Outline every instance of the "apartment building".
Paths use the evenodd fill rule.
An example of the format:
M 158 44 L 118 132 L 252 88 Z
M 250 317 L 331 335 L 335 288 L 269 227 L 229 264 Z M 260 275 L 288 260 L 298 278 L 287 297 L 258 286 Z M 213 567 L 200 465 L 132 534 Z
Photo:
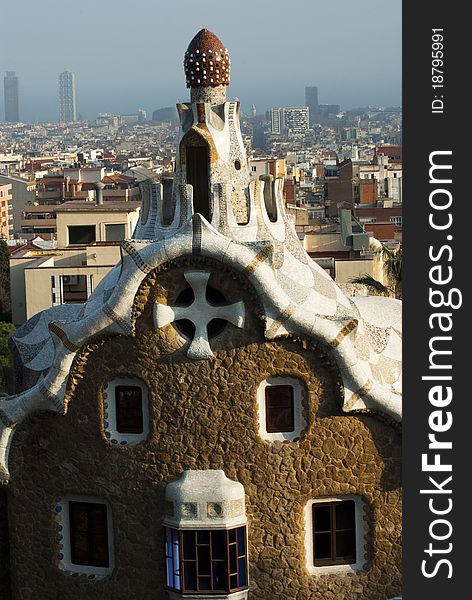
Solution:
M 101 205 L 83 201 L 71 201 L 55 208 L 55 217 L 54 222 L 57 227 L 57 244 L 41 247 L 32 242 L 13 251 L 10 261 L 12 308 L 12 322 L 17 326 L 41 311 L 54 306 L 64 304 L 85 302 L 100 282 L 120 259 L 120 245 L 123 240 L 131 237 L 138 219 L 141 204 L 137 202 L 108 202 Z
M 8 239 L 11 237 L 13 229 L 12 217 L 11 208 L 12 208 L 11 201 L 11 185 L 9 184 L 7 185 L 0 185 L 0 238 Z

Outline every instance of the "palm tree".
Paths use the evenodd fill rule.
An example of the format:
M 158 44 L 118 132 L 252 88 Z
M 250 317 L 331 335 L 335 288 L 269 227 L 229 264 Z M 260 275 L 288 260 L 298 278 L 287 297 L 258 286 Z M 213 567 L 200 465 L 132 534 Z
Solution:
M 368 274 L 363 274 L 350 280 L 350 283 L 360 284 L 364 285 L 376 295 L 392 296 L 398 299 L 402 299 L 402 252 L 401 248 L 395 249 L 391 249 L 383 245 L 377 252 L 381 257 L 383 268 L 387 281 L 387 285 L 385 285 Z

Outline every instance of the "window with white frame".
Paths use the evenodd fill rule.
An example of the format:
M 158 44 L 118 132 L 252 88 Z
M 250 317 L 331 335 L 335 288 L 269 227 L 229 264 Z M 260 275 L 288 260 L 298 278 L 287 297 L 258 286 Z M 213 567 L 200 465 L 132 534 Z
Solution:
M 310 500 L 305 507 L 305 538 L 307 554 L 307 569 L 312 574 L 357 572 L 363 569 L 367 559 L 364 542 L 365 532 L 365 516 L 366 505 L 361 497 L 353 495 L 346 496 L 319 498 Z
M 100 579 L 110 574 L 114 566 L 111 510 L 107 501 L 99 498 L 84 496 L 67 496 L 56 500 L 54 511 L 58 532 L 58 540 L 60 544 L 60 550 L 58 556 L 60 570 L 70 575 L 83 575 L 90 579 Z
M 306 421 L 303 414 L 303 408 L 302 397 L 307 394 L 305 387 L 300 380 L 290 377 L 272 377 L 261 382 L 257 391 L 257 396 L 259 423 L 259 434 L 268 441 L 298 440 L 306 426 Z
M 87 274 L 81 275 L 75 274 L 67 275 L 55 275 L 51 276 L 51 283 L 52 305 L 54 306 L 62 304 L 85 303 L 93 291 L 93 274 Z
M 149 432 L 149 417 L 148 392 L 146 384 L 141 380 L 135 377 L 119 376 L 105 384 L 103 392 L 104 400 L 104 425 L 105 437 L 112 443 L 124 446 L 140 443 L 147 439 Z

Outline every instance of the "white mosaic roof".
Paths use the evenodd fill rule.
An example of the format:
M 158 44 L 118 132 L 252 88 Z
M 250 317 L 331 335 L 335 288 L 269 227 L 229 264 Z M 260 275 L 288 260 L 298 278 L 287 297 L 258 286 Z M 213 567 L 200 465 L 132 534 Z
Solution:
M 189 185 L 177 200 L 176 214 L 181 217 L 168 228 L 153 228 L 153 240 L 129 240 L 122 243 L 122 260 L 100 284 L 85 305 L 58 306 L 35 316 L 18 329 L 13 339 L 18 353 L 27 368 L 40 374 L 35 386 L 16 396 L 0 398 L 0 478 L 8 478 L 7 461 L 8 449 L 15 426 L 30 414 L 42 410 L 64 413 L 64 399 L 69 372 L 74 357 L 84 344 L 108 334 L 133 334 L 132 308 L 135 294 L 146 274 L 165 262 L 182 256 L 195 255 L 214 259 L 246 275 L 259 296 L 265 315 L 266 339 L 276 339 L 289 334 L 307 336 L 325 343 L 338 366 L 344 383 L 344 408 L 346 412 L 367 410 L 401 420 L 401 302 L 383 297 L 346 297 L 334 282 L 304 251 L 286 214 L 280 194 L 276 194 L 279 217 L 275 223 L 270 222 L 265 211 L 262 181 L 251 184 L 251 217 L 247 226 L 231 224 L 229 203 L 226 215 L 217 214 L 210 225 L 200 214 L 192 214 L 192 190 Z M 137 233 L 146 233 L 146 223 L 139 223 Z M 237 241 L 238 237 L 251 239 L 245 242 Z M 150 210 L 148 220 L 154 219 Z
M 282 178 L 273 179 L 268 176 L 249 182 L 246 157 L 239 125 L 239 103 L 224 101 L 217 107 L 204 100 L 180 106 L 181 140 L 179 151 L 185 152 L 185 140 L 189 141 L 189 132 L 199 136 L 199 142 L 209 144 L 210 163 L 211 215 L 206 219 L 193 211 L 193 187 L 186 183 L 186 172 L 179 154 L 171 197 L 164 199 L 162 184 L 150 183 L 150 193 L 143 196 L 143 208 L 133 239 L 122 243 L 122 260 L 103 280 L 84 305 L 59 306 L 40 313 L 25 323 L 13 336 L 14 350 L 20 361 L 38 379 L 30 388 L 15 396 L 0 397 L 0 481 L 8 479 L 8 454 L 15 427 L 31 414 L 45 410 L 62 414 L 66 412 L 65 394 L 72 362 L 82 346 L 96 339 L 115 334 L 133 335 L 134 327 L 132 308 L 137 290 L 146 275 L 164 263 L 185 256 L 205 257 L 215 260 L 247 277 L 258 296 L 263 309 L 266 339 L 271 340 L 291 335 L 322 342 L 339 368 L 344 387 L 344 412 L 366 410 L 401 421 L 401 301 L 385 298 L 348 298 L 327 274 L 306 253 L 285 210 Z M 188 356 L 191 360 L 205 359 L 212 355 L 208 340 L 199 339 Z M 235 305 L 223 315 L 240 327 L 244 326 L 243 309 Z M 173 320 L 169 310 L 161 308 L 154 315 L 156 326 Z M 175 207 L 170 225 L 164 225 L 163 203 Z M 199 42 L 194 51 L 206 49 Z

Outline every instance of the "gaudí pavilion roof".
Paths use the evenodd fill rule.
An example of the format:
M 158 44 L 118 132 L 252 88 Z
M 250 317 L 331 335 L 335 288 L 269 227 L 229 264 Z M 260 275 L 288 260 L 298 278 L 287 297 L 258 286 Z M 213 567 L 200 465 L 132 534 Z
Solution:
M 262 307 L 261 319 L 267 341 L 290 336 L 321 345 L 337 366 L 342 380 L 345 412 L 368 411 L 396 421 L 401 421 L 401 301 L 383 297 L 347 297 L 326 272 L 311 259 L 305 251 L 286 212 L 283 196 L 283 179 L 267 176 L 251 182 L 239 126 L 239 101 L 226 101 L 225 91 L 229 78 L 229 54 L 213 33 L 202 30 L 191 43 L 185 57 L 187 82 L 195 67 L 189 62 L 206 43 L 205 60 L 210 49 L 221 54 L 219 64 L 223 64 L 228 74 L 211 83 L 217 94 L 198 93 L 208 84 L 202 82 L 192 89 L 192 101 L 178 106 L 182 123 L 176 171 L 172 188 L 164 188 L 160 182 L 143 186 L 143 206 L 133 238 L 122 243 L 120 261 L 101 282 L 86 303 L 57 306 L 35 315 L 17 330 L 11 340 L 17 362 L 34 374 L 32 386 L 17 395 L 0 397 L 0 480 L 8 481 L 8 453 L 15 428 L 32 414 L 43 410 L 63 414 L 67 411 L 72 362 L 85 346 L 95 340 L 115 335 L 134 336 L 134 307 L 140 285 L 148 274 L 165 263 L 183 257 L 202 257 L 215 261 L 245 277 L 253 288 Z M 197 138 L 208 144 L 210 160 L 210 190 L 208 210 L 196 208 L 194 186 L 187 181 L 183 154 L 186 143 Z M 188 341 L 188 360 L 212 360 L 211 343 L 196 331 L 195 339 Z M 156 307 L 154 313 L 155 327 L 161 327 L 172 321 L 172 307 Z M 244 307 L 236 308 L 234 314 L 223 317 L 239 326 L 244 326 Z M 201 280 L 190 275 L 187 279 L 197 297 Z

